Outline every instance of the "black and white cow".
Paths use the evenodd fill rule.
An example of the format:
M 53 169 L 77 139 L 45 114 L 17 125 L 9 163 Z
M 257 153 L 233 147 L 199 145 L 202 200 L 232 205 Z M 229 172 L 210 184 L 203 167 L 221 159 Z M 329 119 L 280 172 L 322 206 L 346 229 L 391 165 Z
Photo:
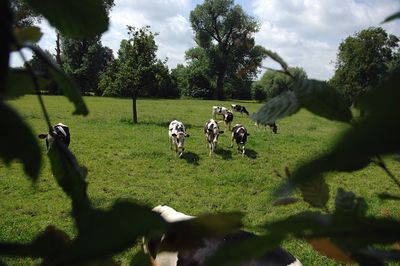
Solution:
M 232 109 L 237 112 L 240 112 L 241 114 L 245 113 L 248 117 L 249 116 L 249 112 L 247 110 L 244 106 L 235 104 L 231 104 Z
M 68 126 L 65 125 L 61 123 L 55 124 L 57 125 L 52 126 L 51 131 L 48 133 L 39 134 L 38 137 L 42 139 L 45 139 L 46 143 L 47 150 L 49 150 L 55 139 L 55 138 L 62 142 L 63 143 L 68 147 L 70 143 L 70 132 Z
M 158 252 L 158 248 L 163 242 L 168 240 L 163 237 L 150 240 L 145 248 L 148 253 L 152 258 L 153 265 L 162 266 L 183 266 L 196 265 L 200 266 L 205 264 L 205 260 L 209 258 L 225 245 L 236 243 L 257 237 L 255 234 L 241 230 L 238 232 L 219 237 L 209 238 L 205 238 L 201 240 L 201 245 L 196 247 L 174 252 Z M 260 257 L 241 263 L 242 266 L 263 266 L 267 265 L 282 266 L 302 266 L 301 262 L 289 252 L 279 247 L 273 250 L 267 251 Z M 195 217 L 179 212 L 168 206 L 162 205 L 153 208 L 153 211 L 158 213 L 168 222 L 175 222 L 187 220 L 195 218 Z
M 176 153 L 178 157 L 181 157 L 185 148 L 185 137 L 189 137 L 189 134 L 187 134 L 186 129 L 183 123 L 177 120 L 173 120 L 169 125 L 169 132 L 168 130 L 170 144 L 170 148 L 172 149 L 174 145 Z
M 223 131 L 221 131 L 220 132 L 218 123 L 213 119 L 209 119 L 211 120 L 207 121 L 204 127 L 204 133 L 207 141 L 206 146 L 209 150 L 209 155 L 211 156 L 215 151 L 217 144 L 219 135 L 225 132 Z
M 240 124 L 236 124 L 232 129 L 232 137 L 231 142 L 231 146 L 232 148 L 234 139 L 237 145 L 238 152 L 242 154 L 243 157 L 245 154 L 245 145 L 247 141 L 247 136 L 251 135 L 248 133 L 246 128 Z
M 275 122 L 271 123 L 266 123 L 268 124 L 265 126 L 269 126 L 269 127 L 273 133 L 277 134 L 277 130 L 278 128 Z M 255 122 L 255 126 L 258 128 L 260 127 L 260 123 L 259 122 Z
M 226 107 L 218 106 L 213 106 L 212 109 L 212 118 L 215 119 L 216 119 L 216 115 L 219 114 L 223 116 L 229 111 Z
M 224 118 L 223 120 L 226 128 L 227 126 L 230 131 L 231 129 L 231 124 L 233 120 L 234 116 L 232 112 L 229 109 L 228 112 L 224 114 Z

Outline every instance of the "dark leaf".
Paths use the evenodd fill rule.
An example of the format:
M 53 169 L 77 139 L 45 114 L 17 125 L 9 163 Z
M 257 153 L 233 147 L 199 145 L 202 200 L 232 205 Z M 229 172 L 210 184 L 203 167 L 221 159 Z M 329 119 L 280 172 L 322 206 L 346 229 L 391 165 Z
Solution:
M 72 264 L 77 261 L 88 261 L 101 256 L 108 256 L 120 252 L 136 243 L 138 237 L 151 235 L 156 233 L 160 234 L 166 230 L 166 222 L 162 219 L 160 215 L 154 212 L 148 207 L 125 201 L 121 201 L 114 204 L 111 210 L 106 211 L 100 210 L 91 210 L 86 213 L 87 222 L 87 227 L 80 231 L 79 235 L 73 242 L 70 250 L 60 257 L 60 261 L 67 262 Z
M 274 201 L 273 205 L 276 206 L 288 205 L 298 202 L 299 200 L 298 198 L 288 197 L 284 198 L 282 198 L 275 201 Z
M 5 99 L 12 99 L 20 97 L 27 94 L 35 94 L 35 88 L 34 83 L 31 76 L 27 70 L 21 69 L 10 69 L 8 75 L 6 84 L 6 88 Z M 51 81 L 42 76 L 38 73 L 35 73 L 38 83 L 39 89 L 48 85 Z
M 202 238 L 207 238 L 212 237 L 223 236 L 238 230 L 242 225 L 241 219 L 242 215 L 238 213 L 225 213 L 223 214 L 206 214 L 193 219 L 171 223 L 170 222 L 164 239 L 162 245 L 161 250 L 178 250 L 199 245 Z
M 321 254 L 337 261 L 348 263 L 354 263 L 354 261 L 351 257 L 350 253 L 346 252 L 326 238 L 306 238 L 307 242 L 312 246 L 314 250 L 318 251 Z
M 250 117 L 255 121 L 261 124 L 265 125 L 269 123 L 273 123 L 279 119 L 295 114 L 300 108 L 300 105 L 294 93 L 289 91 L 283 93 L 278 96 L 271 99 L 254 114 Z
M 0 33 L 0 88 L 0 100 L 3 100 L 4 94 L 5 84 L 7 76 L 9 65 L 9 60 L 11 48 L 12 39 L 13 39 L 11 34 L 12 30 L 13 17 L 10 5 L 10 1 L 0 1 L 0 16 L 1 20 Z
M 10 163 L 12 160 L 17 159 L 22 161 L 25 173 L 34 181 L 37 179 L 39 172 L 41 161 L 41 153 L 37 141 L 37 139 L 33 134 L 31 130 L 14 110 L 4 103 L 0 103 L 0 124 L 2 129 L 0 131 L 0 155 L 4 160 L 6 164 Z
M 398 19 L 400 18 L 400 12 L 396 12 L 398 13 L 395 13 L 392 15 L 388 17 L 382 22 L 380 23 L 385 23 L 393 20 Z
M 19 28 L 15 28 L 14 30 L 14 34 L 16 38 L 18 44 L 20 45 L 26 42 L 35 43 L 39 42 L 43 34 L 40 29 L 40 28 L 35 26 L 31 26 L 29 27 Z
M 342 97 L 336 89 L 328 85 L 325 81 L 311 80 L 298 80 L 293 84 L 293 89 L 297 98 L 300 103 L 301 107 L 305 108 L 311 112 L 315 114 L 331 120 L 334 120 L 344 122 L 348 122 L 352 119 L 352 115 L 350 109 Z
M 37 12 L 43 15 L 48 20 L 51 25 L 55 27 L 65 36 L 78 38 L 81 37 L 90 37 L 98 35 L 104 32 L 108 29 L 108 16 L 103 1 L 99 0 L 64 1 L 38 0 L 26 0 L 27 3 Z
M 146 266 L 153 265 L 152 263 L 151 265 L 151 260 L 150 256 L 144 253 L 143 250 L 140 250 L 140 251 L 136 253 L 134 257 L 132 259 L 130 263 L 130 266 Z
M 50 73 L 58 85 L 63 91 L 65 96 L 75 105 L 75 110 L 73 114 L 88 115 L 88 110 L 78 89 L 75 83 L 64 73 L 53 59 L 48 57 L 40 48 L 34 45 L 25 43 L 24 46 L 31 49 L 42 61 L 46 63 Z
M 327 202 L 328 202 L 329 196 L 329 188 L 325 181 L 325 179 L 321 176 L 316 176 L 318 177 L 311 178 L 300 184 L 299 183 L 299 187 L 302 193 L 303 199 L 312 206 L 317 208 L 321 208 L 325 207 Z
M 368 208 L 364 198 L 360 197 L 356 197 L 356 196 L 353 192 L 349 191 L 349 192 L 342 189 L 343 188 L 338 188 L 335 200 L 335 212 L 343 215 L 352 214 L 350 215 L 365 216 L 366 214 L 367 208 Z

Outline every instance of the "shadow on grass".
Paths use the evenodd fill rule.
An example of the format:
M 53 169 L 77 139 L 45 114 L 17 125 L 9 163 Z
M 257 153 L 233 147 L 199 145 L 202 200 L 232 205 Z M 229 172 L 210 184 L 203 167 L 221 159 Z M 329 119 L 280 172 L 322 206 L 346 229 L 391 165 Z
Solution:
M 227 150 L 220 147 L 218 147 L 215 151 L 216 154 L 221 156 L 224 160 L 231 160 L 232 158 L 232 151 L 228 149 Z
M 187 163 L 195 165 L 199 165 L 199 157 L 196 153 L 190 152 L 184 152 L 181 157 L 181 159 L 187 160 L 186 161 Z
M 120 121 L 122 123 L 129 124 L 127 125 L 133 126 L 137 125 L 139 126 L 146 125 L 144 126 L 150 125 L 157 126 L 168 129 L 169 125 L 172 120 L 170 121 L 138 121 L 138 123 L 137 124 L 133 124 L 131 119 L 129 118 L 121 118 Z M 184 122 L 186 129 L 197 128 L 201 128 L 204 126 L 200 125 L 201 126 L 197 125 L 189 124 Z M 189 134 L 191 133 L 189 132 L 188 132 Z
M 256 159 L 258 154 L 257 152 L 251 149 L 246 149 L 245 152 L 245 156 L 246 156 L 252 159 Z

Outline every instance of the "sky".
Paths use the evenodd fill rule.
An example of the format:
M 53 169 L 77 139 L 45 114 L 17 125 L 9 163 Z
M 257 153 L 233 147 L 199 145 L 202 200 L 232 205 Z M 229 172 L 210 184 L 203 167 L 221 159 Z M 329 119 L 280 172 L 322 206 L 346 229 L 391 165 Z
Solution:
M 279 54 L 291 67 L 302 67 L 307 73 L 309 78 L 324 80 L 330 79 L 334 73 L 336 56 L 339 45 L 345 38 L 371 26 L 381 26 L 389 33 L 400 37 L 400 20 L 382 24 L 380 23 L 388 16 L 400 10 L 400 0 L 285 0 L 235 0 L 235 4 L 241 5 L 245 12 L 256 19 L 260 25 L 260 30 L 255 35 L 256 44 L 260 45 Z M 121 40 L 128 38 L 126 25 L 138 27 L 149 25 L 152 31 L 160 34 L 155 38 L 158 49 L 157 56 L 162 60 L 168 58 L 168 65 L 171 70 L 178 64 L 183 64 L 185 51 L 194 46 L 194 34 L 189 21 L 190 11 L 204 1 L 176 0 L 115 0 L 115 5 L 110 13 L 110 22 L 109 29 L 102 37 L 102 44 L 111 48 L 116 56 Z M 55 54 L 55 41 L 56 37 L 54 29 L 44 20 L 39 24 L 44 34 L 39 44 L 43 48 Z M 11 66 L 17 66 L 23 64 L 18 55 L 11 55 Z M 279 66 L 270 59 L 263 60 L 263 66 L 279 69 Z M 32 56 L 25 51 L 26 56 Z

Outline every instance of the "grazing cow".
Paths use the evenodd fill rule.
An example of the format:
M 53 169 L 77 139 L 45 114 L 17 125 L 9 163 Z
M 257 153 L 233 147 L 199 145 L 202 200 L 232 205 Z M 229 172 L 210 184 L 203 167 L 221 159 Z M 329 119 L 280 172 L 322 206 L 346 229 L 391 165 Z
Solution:
M 238 243 L 245 240 L 257 237 L 255 234 L 241 230 L 237 232 L 220 237 L 206 238 L 201 239 L 201 245 L 183 250 L 173 252 L 157 251 L 158 247 L 166 240 L 165 237 L 151 239 L 145 247 L 145 249 L 152 258 L 154 265 L 161 266 L 176 266 L 180 265 L 184 266 L 195 265 L 199 266 L 204 265 L 206 260 L 216 253 L 219 249 L 229 244 Z M 240 265 L 247 266 L 263 266 L 267 265 L 282 266 L 302 266 L 301 262 L 289 252 L 279 247 L 277 248 L 266 252 L 261 256 L 241 263 Z M 159 205 L 152 210 L 158 213 L 168 222 L 176 222 L 191 219 L 195 217 L 181 213 L 168 206 L 163 206 Z
M 272 123 L 267 123 L 267 127 L 268 125 L 269 127 L 273 133 L 277 134 L 277 128 L 278 130 L 276 123 L 274 122 Z M 260 125 L 260 123 L 258 121 L 256 123 L 255 121 L 255 125 L 258 129 Z
M 173 120 L 169 125 L 169 131 L 168 131 L 170 143 L 170 148 L 172 149 L 173 144 L 174 145 L 176 153 L 180 159 L 180 157 L 181 157 L 185 148 L 185 137 L 189 137 L 189 134 L 186 133 L 185 125 L 181 122 L 176 120 Z
M 231 104 L 232 109 L 237 112 L 240 112 L 243 116 L 243 113 L 247 114 L 247 116 L 249 116 L 249 112 L 247 110 L 244 106 L 235 104 Z
M 215 119 L 216 119 L 216 114 L 219 114 L 223 116 L 228 112 L 228 109 L 224 107 L 218 106 L 213 106 L 212 109 L 212 118 Z
M 227 126 L 230 131 L 231 129 L 231 124 L 233 120 L 234 115 L 233 114 L 229 109 L 228 112 L 224 114 L 224 118 L 223 120 L 226 128 Z
M 221 131 L 220 132 L 218 123 L 213 119 L 211 119 L 205 124 L 204 128 L 204 132 L 206 139 L 207 143 L 206 146 L 209 150 L 209 155 L 211 156 L 215 151 L 217 144 L 219 135 L 225 132 L 223 131 Z
M 55 138 L 59 140 L 63 143 L 68 147 L 70 143 L 70 132 L 68 126 L 65 125 L 61 123 L 59 123 L 56 125 L 51 127 L 51 131 L 48 133 L 39 134 L 38 137 L 42 139 L 45 139 L 46 143 L 47 150 L 49 150 L 55 139 Z
M 235 140 L 237 144 L 237 146 L 238 152 L 242 154 L 243 157 L 245 153 L 245 144 L 247 140 L 247 136 L 251 135 L 248 132 L 247 134 L 247 129 L 243 126 L 239 124 L 236 124 L 232 129 L 232 136 L 231 143 L 231 147 L 233 147 L 233 140 Z

